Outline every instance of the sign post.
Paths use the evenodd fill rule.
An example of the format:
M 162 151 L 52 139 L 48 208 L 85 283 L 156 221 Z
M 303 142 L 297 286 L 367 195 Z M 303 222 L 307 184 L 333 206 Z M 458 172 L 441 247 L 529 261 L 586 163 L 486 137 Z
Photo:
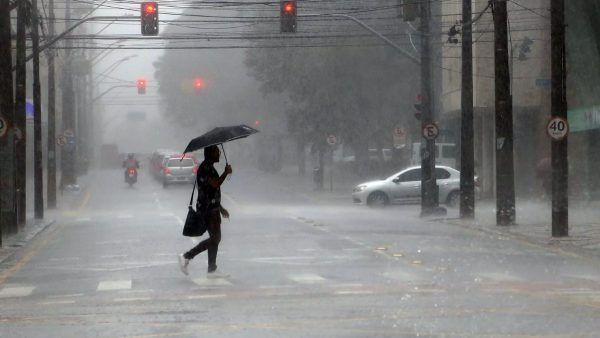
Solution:
M 331 157 L 330 172 L 330 191 L 333 191 L 333 165 L 334 167 L 333 158 L 333 149 L 334 147 L 337 143 L 337 137 L 334 135 L 332 134 L 327 137 L 327 142 L 330 146 L 332 155 Z

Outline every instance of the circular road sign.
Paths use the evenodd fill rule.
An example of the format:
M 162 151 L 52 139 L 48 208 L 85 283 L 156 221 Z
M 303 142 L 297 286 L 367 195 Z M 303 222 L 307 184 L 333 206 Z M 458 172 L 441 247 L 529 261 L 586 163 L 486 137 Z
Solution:
M 568 122 L 565 118 L 559 117 L 552 117 L 548 122 L 546 127 L 546 131 L 549 136 L 554 140 L 559 141 L 563 139 L 568 135 L 569 131 L 569 126 Z
M 403 128 L 401 127 L 397 127 L 395 128 L 394 129 L 394 134 L 397 136 L 403 137 L 405 134 L 405 132 Z
M 337 139 L 335 135 L 329 135 L 327 138 L 327 143 L 330 145 L 335 145 L 337 143 Z
M 62 135 L 61 135 L 57 137 L 56 141 L 59 146 L 64 146 L 67 142 L 66 137 Z
M 429 123 L 425 125 L 424 125 L 422 130 L 422 134 L 425 139 L 430 140 L 434 140 L 438 137 L 439 133 L 439 127 L 434 123 Z
M 6 120 L 2 117 L 0 117 L 0 137 L 1 137 L 5 136 L 8 130 L 8 124 Z

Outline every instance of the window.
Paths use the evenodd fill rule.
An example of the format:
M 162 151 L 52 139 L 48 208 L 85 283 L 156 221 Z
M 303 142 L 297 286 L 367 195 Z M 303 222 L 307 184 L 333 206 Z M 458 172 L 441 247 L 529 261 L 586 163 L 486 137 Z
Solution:
M 436 168 L 435 171 L 436 175 L 436 179 L 447 179 L 451 177 L 451 175 L 447 170 L 439 168 Z
M 170 159 L 168 162 L 167 166 L 170 167 L 193 167 L 194 165 L 194 163 L 192 159 L 190 158 L 184 158 L 181 162 L 180 159 Z
M 421 169 L 413 169 L 398 176 L 398 181 L 400 182 L 404 182 L 421 181 Z

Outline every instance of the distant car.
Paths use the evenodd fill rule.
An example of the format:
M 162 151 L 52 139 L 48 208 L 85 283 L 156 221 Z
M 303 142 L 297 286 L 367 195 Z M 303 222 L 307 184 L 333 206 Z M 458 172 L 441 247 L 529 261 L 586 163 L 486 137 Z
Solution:
M 198 166 L 193 157 L 185 156 L 182 160 L 182 155 L 173 155 L 164 157 L 161 172 L 161 178 L 164 188 L 173 183 L 189 183 L 194 182 Z
M 370 206 L 382 206 L 390 204 L 411 203 L 419 203 L 421 200 L 421 166 L 414 166 L 403 170 L 383 180 L 372 181 L 359 184 L 353 189 L 352 198 L 355 203 L 364 203 Z M 439 202 L 453 207 L 458 205 L 460 196 L 460 172 L 448 166 L 435 166 L 435 175 L 439 189 Z M 475 178 L 476 182 L 476 197 L 479 195 L 477 178 Z

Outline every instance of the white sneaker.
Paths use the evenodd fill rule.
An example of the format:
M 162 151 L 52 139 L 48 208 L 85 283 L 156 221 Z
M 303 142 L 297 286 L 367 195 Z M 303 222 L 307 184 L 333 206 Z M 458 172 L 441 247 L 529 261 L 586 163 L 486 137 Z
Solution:
M 185 254 L 178 254 L 178 260 L 180 269 L 186 276 L 189 274 L 188 271 L 188 265 L 190 260 L 185 258 L 184 255 Z
M 217 270 L 210 272 L 207 273 L 207 278 L 209 279 L 222 278 L 226 278 L 230 276 L 230 275 Z

